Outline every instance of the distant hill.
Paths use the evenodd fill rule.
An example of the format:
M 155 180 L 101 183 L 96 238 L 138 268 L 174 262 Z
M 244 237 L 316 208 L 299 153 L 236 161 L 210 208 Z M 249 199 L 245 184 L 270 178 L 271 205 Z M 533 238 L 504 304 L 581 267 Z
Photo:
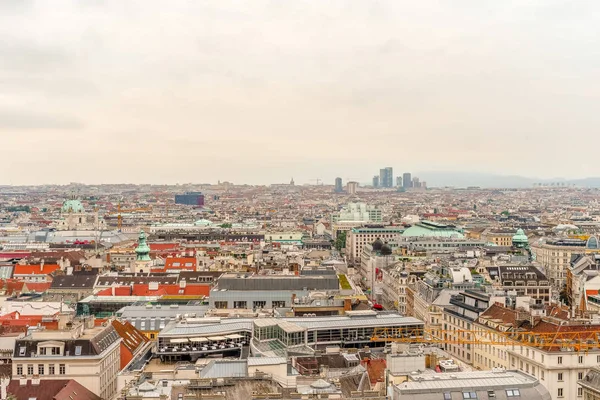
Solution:
M 428 187 L 441 187 L 445 186 L 462 187 L 477 186 L 485 188 L 528 188 L 533 186 L 538 183 L 550 183 L 554 182 L 569 185 L 575 185 L 579 187 L 583 187 L 600 188 L 600 177 L 592 177 L 577 179 L 565 179 L 561 178 L 551 179 L 544 179 L 525 177 L 513 175 L 499 175 L 482 173 L 460 172 L 429 171 L 427 172 L 419 172 L 414 175 L 426 182 Z

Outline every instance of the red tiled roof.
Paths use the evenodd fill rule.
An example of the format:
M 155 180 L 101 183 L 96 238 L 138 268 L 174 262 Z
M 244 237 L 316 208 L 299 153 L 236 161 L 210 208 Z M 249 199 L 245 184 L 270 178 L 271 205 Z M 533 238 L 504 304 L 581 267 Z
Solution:
M 96 296 L 131 296 L 132 294 L 132 290 L 130 286 L 119 286 L 117 287 L 112 287 L 104 289 L 96 293 Z
M 496 320 L 501 320 L 503 324 L 515 326 L 517 318 L 517 311 L 507 308 L 498 304 L 493 304 L 485 311 L 481 314 L 479 318 L 483 320 L 487 319 Z
M 119 335 L 123 339 L 121 343 L 120 362 L 120 368 L 122 369 L 126 367 L 133 358 L 137 351 L 141 349 L 149 340 L 146 336 L 134 327 L 131 323 L 127 322 L 123 323 L 117 320 L 113 320 L 111 323 L 115 330 Z
M 113 292 L 113 288 L 107 288 L 100 291 L 95 295 L 100 296 L 157 296 L 172 295 L 195 296 L 203 296 L 208 297 L 210 292 L 210 285 L 200 284 L 187 284 L 185 288 L 181 288 L 178 284 L 165 284 L 159 285 L 157 290 L 150 290 L 148 284 L 135 284 L 133 287 L 127 286 L 114 287 L 114 295 Z
M 21 385 L 19 379 L 11 380 L 7 388 L 7 393 L 16 397 L 16 400 L 28 400 L 34 398 L 37 400 L 100 400 L 102 399 L 74 380 L 49 380 L 41 379 L 38 384 L 34 384 L 29 379 L 26 385 Z
M 149 248 L 150 246 L 151 251 L 156 251 L 173 250 L 177 250 L 179 247 L 179 243 L 149 243 Z
M 170 257 L 165 259 L 165 269 L 174 269 L 178 268 L 183 269 L 196 269 L 196 258 L 192 257 Z
M 50 287 L 53 284 L 50 282 L 28 282 L 26 283 L 25 284 L 26 288 L 31 292 L 42 293 L 46 292 Z
M 0 252 L 0 259 L 11 259 L 15 258 L 17 259 L 24 258 L 28 257 L 31 253 L 32 252 L 24 251 L 15 251 L 13 252 Z
M 20 265 L 16 264 L 14 270 L 13 275 L 48 275 L 61 268 L 56 264 L 44 264 L 43 267 L 39 264 L 35 265 Z
M 362 366 L 366 368 L 369 375 L 369 378 L 373 386 L 378 382 L 383 382 L 385 377 L 386 361 L 385 359 L 366 359 L 361 362 Z
M 178 284 L 166 285 L 159 285 L 158 290 L 150 290 L 148 284 L 136 284 L 133 288 L 132 295 L 139 296 L 151 296 L 174 295 L 201 296 L 209 296 L 210 290 L 210 285 L 187 284 L 185 288 L 181 288 Z

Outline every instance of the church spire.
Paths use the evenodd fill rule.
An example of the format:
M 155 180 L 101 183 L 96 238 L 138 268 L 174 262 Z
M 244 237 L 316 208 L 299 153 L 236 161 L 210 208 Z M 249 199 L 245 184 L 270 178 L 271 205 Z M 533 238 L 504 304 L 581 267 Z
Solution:
M 144 230 L 140 231 L 139 239 L 137 248 L 135 250 L 137 256 L 136 259 L 138 261 L 151 261 L 151 259 L 149 255 L 150 251 L 150 247 L 148 245 L 146 241 L 146 235 L 144 231 L 142 231 Z

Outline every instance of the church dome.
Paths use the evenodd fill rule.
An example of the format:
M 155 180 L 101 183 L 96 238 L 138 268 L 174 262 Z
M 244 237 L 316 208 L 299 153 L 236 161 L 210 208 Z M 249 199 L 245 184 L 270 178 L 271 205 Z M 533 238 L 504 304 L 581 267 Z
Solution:
M 81 213 L 85 212 L 83 206 L 79 200 L 75 199 L 69 199 L 64 202 L 62 207 L 61 210 L 62 213 Z
M 528 243 L 528 238 L 525 234 L 523 230 L 520 227 L 512 238 L 512 242 L 513 246 L 520 247 L 524 247 L 528 246 L 529 242 Z
M 392 254 L 392 249 L 386 242 L 381 248 L 381 255 L 387 256 Z
M 380 238 L 378 238 L 372 243 L 372 247 L 374 251 L 380 251 L 383 245 L 383 243 Z
M 528 238 L 525 234 L 523 230 L 524 229 L 519 228 L 516 233 L 512 238 L 513 242 L 528 242 Z

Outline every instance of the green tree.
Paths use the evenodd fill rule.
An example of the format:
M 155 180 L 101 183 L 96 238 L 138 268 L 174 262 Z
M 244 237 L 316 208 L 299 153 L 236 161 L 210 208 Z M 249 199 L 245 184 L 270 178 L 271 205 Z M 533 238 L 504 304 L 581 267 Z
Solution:
M 347 232 L 345 231 L 341 232 L 338 232 L 335 242 L 334 247 L 339 251 L 341 251 L 344 247 L 345 249 L 346 239 Z
M 232 226 L 232 224 L 230 223 L 224 223 L 219 226 L 222 228 L 231 228 Z

